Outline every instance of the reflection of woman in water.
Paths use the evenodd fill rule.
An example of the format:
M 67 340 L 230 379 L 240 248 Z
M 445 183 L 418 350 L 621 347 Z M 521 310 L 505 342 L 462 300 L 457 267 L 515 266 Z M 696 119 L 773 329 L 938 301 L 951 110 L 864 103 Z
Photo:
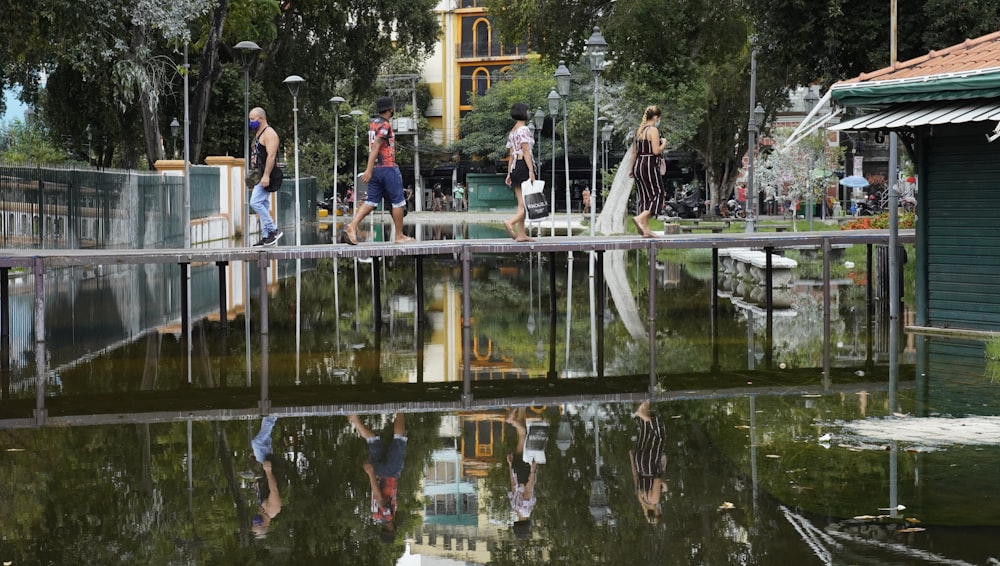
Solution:
M 660 506 L 661 495 L 668 489 L 662 478 L 666 465 L 666 456 L 664 452 L 665 429 L 658 416 L 650 414 L 649 401 L 640 404 L 634 414 L 638 427 L 638 433 L 635 450 L 629 452 L 632 472 L 637 498 L 649 523 L 658 524 L 662 512 Z
M 260 431 L 255 438 L 250 442 L 256 461 L 261 464 L 265 476 L 256 478 L 254 488 L 258 505 L 258 513 L 252 517 L 252 531 L 257 538 L 264 538 L 268 534 L 273 518 L 279 514 L 282 508 L 282 502 L 278 490 L 277 482 L 272 469 L 272 452 L 271 433 L 277 417 L 270 415 L 262 419 Z
M 514 454 L 508 454 L 507 458 L 510 474 L 511 488 L 508 494 L 512 509 L 517 517 L 513 527 L 514 534 L 519 538 L 526 538 L 530 536 L 531 530 L 530 515 L 537 501 L 534 492 L 536 480 L 537 464 L 533 459 L 530 465 L 524 461 L 524 453 L 527 430 L 526 429 L 525 408 L 508 410 L 506 421 L 514 427 L 517 433 L 517 444 Z

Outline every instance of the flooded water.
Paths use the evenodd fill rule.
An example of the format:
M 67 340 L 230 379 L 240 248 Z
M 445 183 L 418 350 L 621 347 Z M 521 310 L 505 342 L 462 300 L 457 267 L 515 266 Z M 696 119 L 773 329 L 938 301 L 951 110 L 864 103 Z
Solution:
M 179 310 L 176 266 L 66 272 L 46 282 L 49 327 L 43 351 L 31 339 L 31 293 L 12 292 L 11 350 L 0 405 L 4 515 L 0 519 L 0 560 L 14 564 L 592 564 L 997 564 L 1000 515 L 994 483 L 1000 467 L 1000 384 L 983 342 L 903 334 L 895 367 L 889 367 L 889 323 L 880 300 L 867 301 L 863 249 L 850 249 L 834 263 L 829 324 L 823 316 L 821 262 L 800 252 L 788 288 L 776 290 L 771 314 L 761 307 L 761 288 L 745 276 L 723 276 L 714 308 L 708 251 L 660 254 L 651 288 L 646 252 L 606 252 L 599 263 L 588 254 L 482 256 L 472 264 L 471 395 L 463 396 L 461 266 L 449 258 L 282 262 L 277 269 L 288 276 L 270 287 L 267 336 L 260 335 L 259 306 L 250 302 L 250 336 L 239 308 L 223 326 L 218 319 L 218 276 L 214 266 L 194 267 L 191 294 L 196 323 L 190 354 L 176 327 Z M 373 518 L 367 430 L 389 444 L 395 424 L 406 436 L 391 535 Z M 500 237 L 502 226 L 429 227 L 426 238 Z M 513 509 L 511 468 L 522 469 L 536 501 Z M 651 290 L 656 312 L 652 349 L 647 314 Z M 650 370 L 655 374 L 655 394 L 646 414 Z M 38 364 L 48 368 L 40 385 Z

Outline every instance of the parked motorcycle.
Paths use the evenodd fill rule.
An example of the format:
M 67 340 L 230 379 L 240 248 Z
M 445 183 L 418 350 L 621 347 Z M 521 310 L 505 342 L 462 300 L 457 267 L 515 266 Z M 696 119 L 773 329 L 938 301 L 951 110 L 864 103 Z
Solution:
M 704 213 L 705 209 L 703 200 L 698 189 L 694 189 L 683 187 L 677 189 L 673 197 L 664 204 L 664 212 L 666 216 L 688 219 L 700 218 Z

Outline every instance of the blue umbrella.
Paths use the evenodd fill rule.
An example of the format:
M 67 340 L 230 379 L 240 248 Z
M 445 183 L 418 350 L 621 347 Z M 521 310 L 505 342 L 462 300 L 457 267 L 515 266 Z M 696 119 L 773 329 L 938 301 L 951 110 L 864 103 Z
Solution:
M 870 183 L 863 177 L 858 175 L 854 175 L 845 177 L 839 181 L 839 184 L 843 186 L 855 188 L 867 187 Z

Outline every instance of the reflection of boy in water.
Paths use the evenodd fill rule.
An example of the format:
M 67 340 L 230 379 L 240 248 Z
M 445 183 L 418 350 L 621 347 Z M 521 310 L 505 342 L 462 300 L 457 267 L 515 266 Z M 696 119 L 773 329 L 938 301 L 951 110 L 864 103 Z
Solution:
M 380 436 L 364 425 L 356 415 L 349 415 L 348 419 L 368 444 L 369 456 L 363 467 L 369 478 L 372 494 L 372 518 L 381 525 L 380 535 L 383 542 L 390 544 L 395 541 L 397 498 L 398 481 L 402 471 L 406 453 L 407 441 L 404 416 L 402 413 L 396 413 L 393 425 L 393 439 L 387 445 Z
M 526 427 L 525 408 L 508 410 L 506 421 L 514 427 L 517 433 L 517 444 L 514 454 L 508 454 L 507 458 L 510 474 L 511 488 L 508 494 L 512 509 L 517 517 L 513 527 L 514 534 L 519 538 L 528 538 L 531 533 L 530 515 L 537 501 L 534 492 L 536 481 L 537 465 L 533 458 L 530 465 L 524 461 L 524 452 L 527 431 Z
M 665 435 L 665 429 L 658 416 L 650 414 L 649 402 L 645 401 L 639 405 L 634 414 L 638 425 L 638 433 L 635 450 L 629 452 L 631 467 L 637 498 L 649 523 L 655 524 L 659 522 L 662 512 L 660 506 L 661 494 L 667 491 L 666 483 L 662 479 L 666 464 L 666 456 L 663 450 Z
M 272 453 L 271 432 L 278 417 L 271 415 L 262 418 L 260 431 L 251 443 L 255 458 L 262 466 L 265 477 L 257 478 L 254 488 L 257 497 L 258 511 L 252 519 L 252 531 L 257 538 L 263 538 L 268 534 L 272 519 L 280 513 L 282 506 L 277 484 L 272 468 Z

